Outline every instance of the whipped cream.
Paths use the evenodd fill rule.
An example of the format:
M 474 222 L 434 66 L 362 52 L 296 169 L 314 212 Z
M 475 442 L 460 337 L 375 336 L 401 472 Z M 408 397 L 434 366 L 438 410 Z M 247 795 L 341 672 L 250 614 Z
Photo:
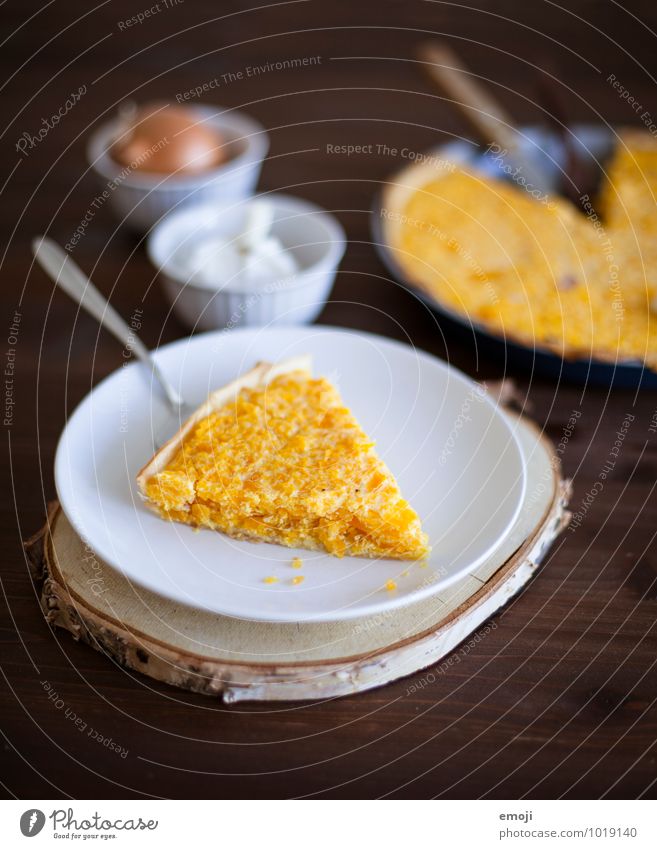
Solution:
M 292 252 L 286 249 L 279 239 L 270 233 L 274 217 L 274 205 L 264 200 L 257 200 L 249 204 L 243 230 L 231 237 L 207 233 L 190 245 L 184 246 L 176 252 L 176 262 L 191 282 L 198 286 L 219 290 L 224 288 L 245 293 L 264 289 L 267 285 L 295 275 L 299 270 L 299 265 Z

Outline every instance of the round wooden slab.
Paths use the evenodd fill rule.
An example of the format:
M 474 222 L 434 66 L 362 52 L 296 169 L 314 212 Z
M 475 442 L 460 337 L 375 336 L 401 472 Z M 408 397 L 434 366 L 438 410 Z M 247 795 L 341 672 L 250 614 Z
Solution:
M 440 660 L 487 620 L 529 581 L 551 544 L 570 518 L 566 509 L 570 484 L 561 480 L 559 460 L 547 441 L 524 419 L 515 420 L 528 468 L 527 501 L 508 539 L 476 572 L 439 596 L 385 614 L 346 622 L 309 624 L 243 621 L 180 605 L 131 583 L 124 575 L 106 564 L 76 535 L 59 506 L 53 505 L 45 528 L 25 544 L 39 577 L 43 579 L 42 605 L 48 621 L 114 658 L 117 662 L 160 681 L 198 692 L 221 696 L 226 703 L 247 700 L 299 700 L 341 696 L 376 687 L 429 666 Z

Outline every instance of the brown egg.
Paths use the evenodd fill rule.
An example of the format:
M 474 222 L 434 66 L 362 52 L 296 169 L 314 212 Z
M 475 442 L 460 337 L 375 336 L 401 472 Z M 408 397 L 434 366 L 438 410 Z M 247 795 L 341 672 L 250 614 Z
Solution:
M 144 104 L 124 119 L 125 128 L 119 133 L 120 137 L 111 149 L 111 155 L 119 163 L 136 171 L 152 173 L 174 173 L 180 176 L 197 174 L 219 166 L 227 157 L 222 137 L 217 130 L 205 123 L 198 113 L 186 106 L 175 106 L 163 103 Z

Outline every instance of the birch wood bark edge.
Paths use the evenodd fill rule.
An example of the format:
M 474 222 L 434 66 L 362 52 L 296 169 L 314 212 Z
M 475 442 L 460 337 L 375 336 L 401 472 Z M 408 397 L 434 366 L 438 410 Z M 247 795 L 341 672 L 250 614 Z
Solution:
M 67 630 L 75 639 L 94 647 L 123 668 L 182 689 L 221 698 L 226 703 L 247 701 L 314 700 L 339 697 L 366 691 L 423 670 L 443 660 L 515 596 L 535 574 L 554 540 L 569 522 L 570 481 L 562 480 L 558 455 L 533 424 L 517 418 L 526 450 L 533 446 L 530 487 L 542 494 L 525 526 L 530 529 L 514 552 L 496 567 L 466 579 L 431 609 L 425 602 L 396 611 L 394 616 L 321 625 L 244 622 L 189 609 L 150 593 L 137 591 L 124 576 L 97 560 L 108 590 L 101 596 L 88 571 L 89 548 L 76 535 L 56 501 L 50 505 L 46 525 L 24 544 L 35 581 L 40 586 L 42 611 L 51 627 Z M 420 631 L 413 631 L 413 622 L 419 622 Z

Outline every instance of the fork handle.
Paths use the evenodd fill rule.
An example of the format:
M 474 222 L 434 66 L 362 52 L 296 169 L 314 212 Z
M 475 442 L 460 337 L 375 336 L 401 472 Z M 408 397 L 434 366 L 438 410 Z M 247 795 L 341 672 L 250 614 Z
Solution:
M 48 237 L 40 236 L 33 240 L 32 247 L 35 258 L 57 285 L 63 290 L 81 307 L 93 316 L 101 326 L 114 335 L 123 346 L 132 352 L 150 369 L 161 386 L 169 403 L 177 411 L 183 401 L 161 371 L 148 349 L 129 326 L 83 272 L 66 251 Z

